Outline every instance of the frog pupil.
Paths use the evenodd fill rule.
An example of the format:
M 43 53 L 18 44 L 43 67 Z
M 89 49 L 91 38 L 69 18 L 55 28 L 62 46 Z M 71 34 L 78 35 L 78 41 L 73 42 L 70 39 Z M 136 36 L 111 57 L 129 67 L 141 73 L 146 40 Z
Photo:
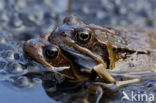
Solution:
M 87 39 L 88 38 L 88 34 L 84 33 L 81 33 L 80 36 L 82 39 Z
M 88 31 L 77 31 L 76 36 L 75 34 L 75 39 L 77 43 L 84 45 L 84 44 L 88 44 L 90 41 L 92 37 L 91 33 Z
M 47 48 L 46 46 L 45 52 L 45 56 L 50 59 L 54 59 L 57 58 L 57 57 L 59 53 L 58 54 L 58 49 L 56 47 L 52 46 L 48 46 Z
M 51 56 L 55 54 L 55 51 L 49 50 L 48 49 L 47 54 Z

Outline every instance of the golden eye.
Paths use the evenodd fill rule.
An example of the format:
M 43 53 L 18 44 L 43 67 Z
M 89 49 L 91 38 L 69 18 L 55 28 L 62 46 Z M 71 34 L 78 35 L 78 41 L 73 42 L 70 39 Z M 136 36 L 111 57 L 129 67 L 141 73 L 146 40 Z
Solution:
M 52 59 L 52 60 L 57 58 L 59 55 L 59 51 L 57 47 L 53 46 L 47 46 L 44 51 L 45 56 L 50 59 Z
M 85 43 L 89 42 L 89 41 L 91 38 L 91 34 L 87 32 L 79 32 L 81 33 L 77 33 L 77 36 L 76 34 L 78 42 Z

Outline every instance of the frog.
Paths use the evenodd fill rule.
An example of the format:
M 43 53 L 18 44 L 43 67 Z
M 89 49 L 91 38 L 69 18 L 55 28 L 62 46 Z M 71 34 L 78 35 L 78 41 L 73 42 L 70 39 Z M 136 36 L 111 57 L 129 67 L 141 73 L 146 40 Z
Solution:
M 111 70 L 115 68 L 115 63 L 121 59 L 125 60 L 126 59 L 130 57 L 134 53 L 138 55 L 140 54 L 145 55 L 149 55 L 155 51 L 156 47 L 156 30 L 152 29 L 141 28 L 133 26 L 124 27 L 116 26 L 118 27 L 101 26 L 93 24 L 88 24 L 84 22 L 77 16 L 72 15 L 67 17 L 63 20 L 63 24 L 55 29 L 51 34 L 49 37 L 49 41 L 54 44 L 58 45 L 70 60 L 76 64 L 79 65 L 80 68 L 79 68 L 82 73 L 85 72 L 90 73 L 94 71 L 99 75 L 106 79 L 107 81 L 111 83 L 115 82 L 114 78 L 111 77 L 107 72 L 107 70 Z
M 57 73 L 62 76 L 67 78 L 72 79 L 79 78 L 77 75 L 77 77 L 73 74 L 74 72 L 75 71 L 71 72 L 72 70 L 70 69 L 76 70 L 76 69 L 70 60 L 63 54 L 58 46 L 49 42 L 48 39 L 48 38 L 50 35 L 50 33 L 44 33 L 46 34 L 41 34 L 39 38 L 29 40 L 25 42 L 24 42 L 23 46 L 24 56 L 26 59 L 35 61 L 46 66 L 52 70 L 53 70 L 53 72 Z
M 116 83 L 115 79 L 107 72 L 108 69 L 112 70 L 115 66 L 115 62 L 121 59 L 125 59 L 129 57 L 133 53 L 141 54 L 150 55 L 151 51 L 156 47 L 156 36 L 154 31 L 151 29 L 149 33 L 147 30 L 137 29 L 133 27 L 126 28 L 122 27 L 106 27 L 100 26 L 93 24 L 87 24 L 82 21 L 79 17 L 75 16 L 69 16 L 64 19 L 63 25 L 58 27 L 50 33 L 42 34 L 39 38 L 26 41 L 23 46 L 23 50 L 27 56 L 32 58 L 36 61 L 40 63 L 45 65 L 53 70 L 57 67 L 66 68 L 66 67 L 71 69 L 65 70 L 69 72 L 64 72 L 64 70 L 57 72 L 62 75 L 71 79 L 76 79 L 81 81 L 87 78 L 95 77 L 99 76 L 105 79 L 105 82 Z M 49 58 L 48 54 L 51 54 L 53 49 L 57 51 L 56 56 L 54 54 L 54 58 Z M 50 50 L 50 52 L 45 52 L 46 50 Z M 83 76 L 87 74 L 86 78 Z

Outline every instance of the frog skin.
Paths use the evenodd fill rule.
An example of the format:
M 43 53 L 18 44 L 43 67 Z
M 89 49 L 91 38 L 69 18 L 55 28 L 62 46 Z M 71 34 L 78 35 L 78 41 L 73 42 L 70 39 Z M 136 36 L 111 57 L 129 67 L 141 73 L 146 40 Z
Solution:
M 63 51 L 67 54 L 65 55 L 71 60 L 72 58 L 72 62 L 76 63 L 82 68 L 80 68 L 82 72 L 90 72 L 93 70 L 97 72 L 99 74 L 105 75 L 102 71 L 98 71 L 94 69 L 93 69 L 96 65 L 101 64 L 103 64 L 104 68 L 107 69 L 113 69 L 115 66 L 115 62 L 116 62 L 121 59 L 125 59 L 134 53 L 139 54 L 141 54 L 150 55 L 156 47 L 156 33 L 154 30 L 150 29 L 141 29 L 137 27 L 132 27 L 130 26 L 126 28 L 124 27 L 104 27 L 92 24 L 87 24 L 82 21 L 79 17 L 75 16 L 69 16 L 64 19 L 64 21 L 63 25 L 57 28 L 53 31 L 49 37 L 49 41 L 54 44 L 58 45 L 61 49 Z M 113 80 L 111 81 L 109 82 L 113 82 Z

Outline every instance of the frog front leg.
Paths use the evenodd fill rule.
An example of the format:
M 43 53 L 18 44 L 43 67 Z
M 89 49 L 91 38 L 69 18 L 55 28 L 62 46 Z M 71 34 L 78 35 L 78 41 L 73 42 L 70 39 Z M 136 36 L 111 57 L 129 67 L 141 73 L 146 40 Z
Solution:
M 97 61 L 98 61 L 99 65 L 94 66 L 93 69 L 96 73 L 104 78 L 107 82 L 111 83 L 115 83 L 115 79 L 107 72 L 106 67 L 107 69 L 107 64 L 100 58 L 98 57 L 87 49 L 80 46 L 75 43 L 71 43 L 67 42 L 69 43 L 66 42 L 67 44 L 71 46 L 75 49 L 77 49 L 81 50 L 81 52 L 88 55 Z

